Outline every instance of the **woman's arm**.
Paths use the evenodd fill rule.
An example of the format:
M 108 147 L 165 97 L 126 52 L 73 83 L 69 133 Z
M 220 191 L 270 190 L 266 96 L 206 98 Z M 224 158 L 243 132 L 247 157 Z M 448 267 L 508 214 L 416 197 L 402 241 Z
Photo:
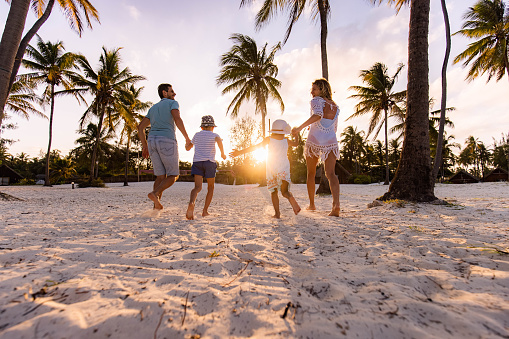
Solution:
M 249 153 L 260 147 L 267 145 L 270 139 L 270 137 L 266 137 L 263 141 L 258 144 L 254 145 L 253 145 L 242 150 L 238 150 L 234 149 L 229 155 L 232 157 L 234 157 L 247 153 Z
M 321 118 L 321 116 L 319 115 L 314 114 L 302 124 L 300 126 L 292 128 L 292 133 L 293 135 L 297 135 L 301 130 L 315 122 L 319 121 Z

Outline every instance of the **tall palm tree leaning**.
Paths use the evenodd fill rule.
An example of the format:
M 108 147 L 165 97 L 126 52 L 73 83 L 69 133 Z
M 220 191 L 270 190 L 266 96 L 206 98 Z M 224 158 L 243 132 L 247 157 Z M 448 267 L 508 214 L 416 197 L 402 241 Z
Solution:
M 328 80 L 329 78 L 326 40 L 327 42 L 328 28 L 327 21 L 330 16 L 330 0 L 265 0 L 256 17 L 255 25 L 258 30 L 270 21 L 275 13 L 279 11 L 289 12 L 288 24 L 283 43 L 286 43 L 291 33 L 294 24 L 299 20 L 307 5 L 312 6 L 312 19 L 320 21 L 320 39 L 321 55 L 322 77 Z M 320 184 L 316 192 L 322 194 L 331 194 L 329 184 L 325 175 L 321 175 Z M 255 0 L 241 0 L 241 7 L 252 3 Z M 322 174 L 325 173 L 322 166 Z
M 429 202 L 437 199 L 434 194 L 434 181 L 432 177 L 432 171 L 430 155 L 429 132 L 429 64 L 428 43 L 430 0 L 410 0 L 410 15 L 408 49 L 409 56 L 408 63 L 407 110 L 405 121 L 405 136 L 399 164 L 388 191 L 380 200 L 399 199 L 420 202 Z M 386 0 L 398 6 L 408 1 L 402 0 Z
M 34 93 L 37 85 L 31 82 L 25 77 L 18 77 L 16 81 L 11 88 L 6 104 L 6 111 L 10 111 L 25 118 L 27 120 L 29 120 L 30 115 L 35 115 L 45 119 L 49 119 L 46 115 L 37 109 L 34 104 L 42 105 L 42 101 L 40 97 Z
M 120 93 L 127 91 L 129 85 L 145 79 L 143 76 L 133 75 L 128 67 L 121 70 L 120 48 L 116 48 L 109 50 L 103 47 L 101 55 L 99 59 L 99 67 L 96 72 L 84 55 L 78 55 L 78 63 L 83 71 L 84 75 L 79 75 L 73 78 L 79 93 L 87 92 L 93 95 L 94 99 L 83 115 L 80 120 L 80 128 L 94 116 L 98 118 L 96 140 L 91 158 L 90 173 L 89 181 L 91 182 L 94 178 L 94 171 L 97 154 L 97 150 L 105 117 L 106 117 L 107 126 L 112 130 L 114 126 L 112 118 L 112 113 L 114 112 L 115 102 Z
M 148 110 L 152 104 L 151 102 L 141 102 L 140 97 L 143 87 L 137 88 L 132 85 L 125 90 L 121 92 L 116 102 L 115 117 L 112 119 L 118 121 L 118 123 L 122 124 L 122 130 L 120 134 L 121 138 L 120 143 L 122 143 L 124 136 L 126 139 L 125 174 L 124 175 L 124 186 L 128 186 L 128 173 L 129 153 L 132 134 L 137 133 L 137 127 L 143 116 L 138 113 Z
M 355 98 L 361 100 L 355 107 L 355 113 L 350 116 L 347 120 L 372 112 L 368 132 L 368 136 L 375 130 L 374 139 L 376 139 L 380 130 L 384 125 L 385 137 L 385 164 L 386 172 L 384 185 L 388 185 L 390 180 L 389 163 L 388 138 L 388 121 L 389 113 L 399 114 L 403 111 L 399 104 L 404 102 L 406 95 L 406 91 L 394 92 L 392 90 L 399 74 L 404 65 L 400 63 L 395 73 L 391 78 L 388 74 L 388 70 L 387 66 L 381 63 L 377 62 L 368 70 L 362 70 L 360 76 L 367 87 L 359 86 L 352 86 L 349 88 L 358 92 L 349 98 Z M 377 125 L 379 125 L 377 130 L 375 131 Z
M 45 42 L 37 35 L 38 42 L 36 47 L 29 45 L 26 51 L 26 55 L 29 59 L 23 59 L 23 66 L 32 72 L 24 75 L 28 80 L 36 84 L 45 83 L 46 87 L 43 94 L 43 98 L 44 102 L 49 102 L 50 106 L 49 129 L 49 138 L 46 156 L 45 181 L 45 186 L 51 186 L 49 168 L 51 147 L 53 131 L 53 122 L 55 102 L 55 96 L 58 95 L 70 94 L 74 86 L 70 79 L 78 74 L 71 70 L 77 68 L 76 60 L 78 55 L 70 52 L 66 52 L 62 42 L 58 41 L 55 43 L 49 42 Z M 64 91 L 55 92 L 55 88 L 60 85 L 64 86 Z M 73 93 L 78 100 L 82 99 L 78 93 Z
M 230 51 L 221 56 L 220 64 L 222 67 L 219 75 L 216 80 L 217 85 L 229 84 L 223 89 L 222 94 L 226 94 L 230 92 L 237 92 L 234 98 L 228 107 L 227 113 L 231 111 L 231 116 L 236 117 L 242 104 L 252 98 L 254 99 L 256 107 L 255 113 L 260 113 L 262 116 L 262 132 L 264 138 L 265 136 L 265 120 L 267 113 L 267 102 L 270 97 L 279 103 L 281 111 L 284 112 L 284 103 L 278 91 L 281 85 L 280 81 L 276 79 L 278 72 L 278 68 L 273 62 L 276 52 L 282 47 L 279 43 L 271 48 L 270 52 L 267 55 L 267 44 L 259 51 L 255 41 L 250 37 L 240 34 L 234 34 L 229 38 L 235 43 Z
M 0 56 L 0 125 L 3 117 L 2 112 L 5 102 L 3 101 L 7 94 L 2 94 L 4 90 L 4 86 L 7 88 L 5 93 L 9 93 L 18 73 L 20 65 L 26 49 L 31 40 L 41 27 L 48 19 L 54 6 L 55 0 L 6 0 L 11 2 L 11 9 L 9 13 L 13 12 L 13 18 L 16 17 L 15 21 L 7 22 L 0 46 L 0 55 L 5 53 L 13 56 L 13 60 L 9 55 L 9 61 L 5 60 Z M 70 26 L 74 30 L 81 36 L 85 20 L 89 28 L 92 28 L 91 19 L 99 20 L 98 12 L 88 0 L 69 0 L 63 1 L 59 0 L 58 3 L 69 22 Z M 37 14 L 38 19 L 21 40 L 21 37 L 30 5 Z M 10 68 L 4 67 L 4 61 L 11 66 Z M 3 72 L 9 76 L 5 80 Z M 4 44 L 4 36 L 7 38 Z M 7 34 L 6 29 L 11 33 Z

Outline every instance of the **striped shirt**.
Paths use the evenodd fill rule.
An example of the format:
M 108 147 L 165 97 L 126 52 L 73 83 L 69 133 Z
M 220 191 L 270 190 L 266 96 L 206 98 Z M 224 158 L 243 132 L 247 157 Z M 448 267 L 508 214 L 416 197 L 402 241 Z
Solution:
M 215 146 L 216 142 L 216 138 L 220 138 L 218 134 L 212 132 L 212 131 L 203 130 L 193 135 L 192 142 L 195 148 L 195 154 L 194 152 L 193 162 L 208 161 L 215 162 L 215 153 L 216 151 Z

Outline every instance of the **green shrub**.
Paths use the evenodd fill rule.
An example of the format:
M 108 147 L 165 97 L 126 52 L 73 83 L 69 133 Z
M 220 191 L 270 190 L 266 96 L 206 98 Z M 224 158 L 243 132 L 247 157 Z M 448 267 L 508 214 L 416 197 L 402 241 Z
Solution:
M 77 182 L 79 188 L 94 187 L 105 187 L 105 185 L 103 181 L 99 178 L 98 179 L 88 180 L 81 180 Z
M 36 183 L 37 182 L 33 179 L 24 178 L 22 179 L 18 182 L 15 184 L 13 185 L 35 185 Z
M 373 181 L 371 181 L 371 177 L 369 175 L 357 174 L 352 174 L 348 179 L 348 183 L 359 184 L 369 184 Z

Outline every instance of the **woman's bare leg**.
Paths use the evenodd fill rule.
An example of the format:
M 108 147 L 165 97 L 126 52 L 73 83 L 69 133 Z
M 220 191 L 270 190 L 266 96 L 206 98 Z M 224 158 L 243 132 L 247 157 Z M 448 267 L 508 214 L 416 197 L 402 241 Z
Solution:
M 329 184 L 333 198 L 332 209 L 329 216 L 339 216 L 340 209 L 339 194 L 340 194 L 339 179 L 335 174 L 336 156 L 331 152 L 327 158 L 325 162 L 325 173 L 329 181 Z
M 315 191 L 315 184 L 316 166 L 318 162 L 318 158 L 314 157 L 306 157 L 307 173 L 307 182 L 306 180 L 309 200 L 309 206 L 305 209 L 310 210 L 316 210 L 315 201 L 314 203 Z

